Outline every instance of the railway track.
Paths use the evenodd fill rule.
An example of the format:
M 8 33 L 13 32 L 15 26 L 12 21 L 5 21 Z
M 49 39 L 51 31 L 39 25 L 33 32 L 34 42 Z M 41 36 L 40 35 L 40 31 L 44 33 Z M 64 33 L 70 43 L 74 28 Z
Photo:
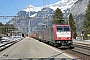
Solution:
M 69 49 L 65 50 L 61 50 L 64 52 L 74 57 L 76 57 L 76 60 L 90 60 L 90 56 L 83 54 L 80 52 L 74 50 L 70 50 Z
M 90 56 L 90 47 L 78 45 L 74 45 L 75 47 L 75 48 L 71 50 L 73 50 L 81 53 L 86 55 Z
M 53 47 L 68 54 L 70 54 L 71 56 L 77 57 L 77 59 L 76 60 L 78 59 L 78 60 L 90 60 L 90 44 L 86 44 L 86 43 L 74 43 L 74 49 L 61 49 L 54 46 L 52 46 Z M 50 46 L 51 46 L 51 45 Z
M 4 41 L 6 42 L 1 41 L 2 43 L 0 45 L 0 52 L 9 47 L 22 40 L 16 41 L 18 40 L 14 41 Z
M 72 55 L 76 57 L 80 60 L 90 60 L 90 44 L 82 43 L 74 43 L 74 47 L 76 48 L 72 49 L 67 49 L 65 51 L 65 49 L 61 51 L 67 52 L 65 53 Z M 61 50 L 61 49 L 60 48 L 60 50 Z
M 1 44 L 0 47 L 0 51 L 1 51 L 11 46 L 16 43 L 18 42 L 16 41 L 10 41 L 12 42 L 8 42 L 4 44 Z

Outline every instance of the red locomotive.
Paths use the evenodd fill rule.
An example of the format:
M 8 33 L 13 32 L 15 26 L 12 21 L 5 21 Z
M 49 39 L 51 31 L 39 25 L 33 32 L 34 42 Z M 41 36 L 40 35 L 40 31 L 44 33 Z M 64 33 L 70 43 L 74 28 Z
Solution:
M 37 38 L 41 41 L 54 46 L 62 48 L 72 47 L 73 44 L 72 39 L 72 32 L 69 24 L 67 25 L 63 25 L 55 24 L 51 27 L 49 27 L 45 29 L 41 29 L 43 30 L 40 32 L 38 32 L 38 37 L 40 38 Z

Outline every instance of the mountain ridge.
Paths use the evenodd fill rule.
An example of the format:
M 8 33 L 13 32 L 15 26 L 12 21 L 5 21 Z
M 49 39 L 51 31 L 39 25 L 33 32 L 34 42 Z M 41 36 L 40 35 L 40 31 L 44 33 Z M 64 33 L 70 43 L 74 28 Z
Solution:
M 54 10 L 54 11 L 58 8 L 59 8 L 63 11 L 64 10 L 70 9 L 75 2 L 79 0 L 62 0 L 58 2 L 56 2 L 56 3 L 43 6 L 39 7 L 36 7 L 32 5 L 29 5 L 24 8 L 23 11 L 29 12 L 32 11 L 37 12 L 42 10 L 40 9 L 46 8 L 50 8 Z
M 75 8 L 76 7 L 80 5 L 78 5 L 80 3 L 79 0 L 73 0 L 71 1 L 71 0 L 62 0 L 53 4 L 47 5 L 46 6 L 42 6 L 42 7 L 34 7 L 33 5 L 29 5 L 27 6 L 22 11 L 19 11 L 16 15 L 18 15 L 18 16 L 28 16 L 29 17 L 30 14 L 30 17 L 44 18 L 45 17 L 45 18 L 51 18 L 55 10 L 55 9 L 60 8 L 63 13 L 65 18 L 68 18 L 68 16 L 70 14 L 70 11 L 71 13 L 74 12 L 73 14 L 76 13 L 74 12 L 75 11 L 73 7 L 76 4 Z M 16 18 L 14 18 L 9 21 L 8 24 L 10 24 L 12 21 L 15 27 L 17 27 L 21 31 L 28 33 L 28 26 L 29 26 L 29 21 L 30 19 L 29 18 L 25 18 L 23 19 L 24 18 L 16 19 Z M 47 24 L 47 21 L 44 20 L 41 20 L 39 19 L 39 20 L 36 19 L 36 20 L 34 19 L 34 20 L 31 20 L 31 23 L 30 24 L 32 24 L 30 26 L 31 27 L 31 31 L 33 31 L 33 30 L 41 30 L 42 29 L 42 26 L 41 27 L 39 27 L 40 26 L 39 23 L 42 23 L 43 25 L 47 24 L 49 26 L 50 25 L 50 20 L 48 20 L 48 24 Z M 85 0 L 81 0 L 85 2 Z M 75 21 L 77 23 L 78 22 L 78 19 L 77 22 Z M 76 3 L 79 2 L 78 4 Z M 29 11 L 31 11 L 29 12 Z M 71 12 L 71 11 L 73 11 Z M 80 6 L 81 6 L 81 5 Z M 85 5 L 86 6 L 86 5 Z M 78 13 L 78 12 L 77 12 Z M 80 12 L 79 13 L 80 13 Z M 74 15 L 73 15 L 74 16 Z

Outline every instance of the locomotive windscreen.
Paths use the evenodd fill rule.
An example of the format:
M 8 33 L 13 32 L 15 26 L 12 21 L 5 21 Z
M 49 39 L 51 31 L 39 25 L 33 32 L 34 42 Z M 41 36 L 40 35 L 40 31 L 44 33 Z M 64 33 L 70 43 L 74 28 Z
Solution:
M 70 27 L 68 26 L 57 26 L 57 32 L 64 31 L 70 31 Z
M 60 32 L 58 31 L 63 31 L 63 30 L 62 26 L 57 26 L 57 31 Z
M 69 26 L 64 26 L 64 31 L 70 31 L 70 30 Z

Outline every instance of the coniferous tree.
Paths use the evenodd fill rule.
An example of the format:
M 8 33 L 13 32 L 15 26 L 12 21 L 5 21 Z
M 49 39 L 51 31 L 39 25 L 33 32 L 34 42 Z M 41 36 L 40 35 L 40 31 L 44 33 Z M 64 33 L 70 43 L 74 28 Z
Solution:
M 69 23 L 71 27 L 72 31 L 72 35 L 74 39 L 75 39 L 77 35 L 76 30 L 76 28 L 74 20 L 72 14 L 70 12 L 69 19 Z
M 84 23 L 83 27 L 83 31 L 81 32 L 84 32 L 84 39 L 87 39 L 87 34 L 90 34 L 90 0 L 86 10 L 86 14 Z
M 63 24 L 64 22 L 63 18 L 63 14 L 61 10 L 58 8 L 57 8 L 54 13 L 52 17 L 52 22 L 51 20 L 52 24 Z

